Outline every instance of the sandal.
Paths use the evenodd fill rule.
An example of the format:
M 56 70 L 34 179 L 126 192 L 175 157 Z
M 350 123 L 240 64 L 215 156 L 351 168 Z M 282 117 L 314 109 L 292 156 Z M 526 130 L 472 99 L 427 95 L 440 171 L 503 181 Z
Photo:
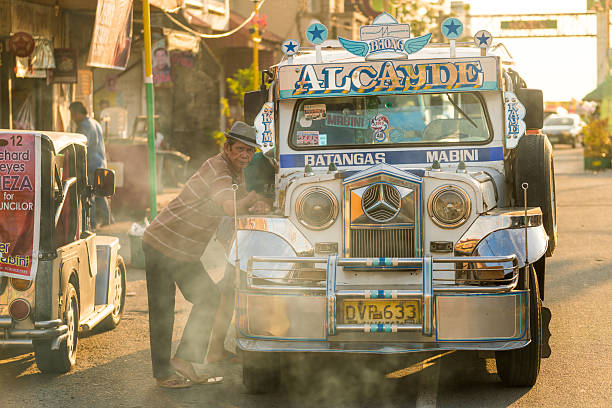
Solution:
M 156 379 L 157 387 L 173 389 L 178 388 L 185 388 L 189 387 L 193 384 L 189 379 L 175 374 L 170 377 L 166 379 Z
M 235 354 L 233 353 L 229 353 L 228 351 L 228 353 L 224 355 L 222 359 L 213 361 L 208 361 L 208 364 L 215 365 L 222 365 L 229 364 L 231 365 L 236 364 L 240 364 L 241 362 L 240 358 Z
M 223 382 L 223 377 L 211 377 L 205 376 L 201 377 L 197 375 L 191 363 L 187 363 L 187 365 L 183 365 L 177 364 L 175 360 L 171 359 L 170 362 L 172 366 L 178 374 L 184 377 L 194 384 L 204 384 L 202 385 L 211 384 L 217 384 Z
M 199 385 L 209 385 L 218 384 L 223 382 L 223 377 L 218 376 L 216 377 L 200 377 L 199 381 L 194 382 Z

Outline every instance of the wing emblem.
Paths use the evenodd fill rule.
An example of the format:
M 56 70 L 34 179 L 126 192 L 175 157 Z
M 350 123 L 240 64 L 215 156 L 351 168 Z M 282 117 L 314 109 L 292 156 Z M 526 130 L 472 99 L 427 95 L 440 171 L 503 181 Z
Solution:
M 339 41 L 344 48 L 351 53 L 358 56 L 365 57 L 368 53 L 369 47 L 367 42 L 350 40 L 341 37 L 337 37 Z
M 404 50 L 409 54 L 415 53 L 425 47 L 430 40 L 433 33 L 429 33 L 429 34 L 422 36 L 410 39 L 406 39 L 404 43 Z

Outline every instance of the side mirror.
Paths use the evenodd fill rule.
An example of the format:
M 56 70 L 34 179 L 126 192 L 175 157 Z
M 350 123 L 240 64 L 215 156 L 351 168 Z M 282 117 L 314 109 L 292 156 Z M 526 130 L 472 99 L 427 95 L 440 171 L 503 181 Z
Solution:
M 542 90 L 524 88 L 516 90 L 516 96 L 526 109 L 526 113 L 524 119 L 523 119 L 526 125 L 526 130 L 540 130 L 543 126 L 544 111 L 543 96 Z
M 93 187 L 93 191 L 94 195 L 98 196 L 109 197 L 115 194 L 115 172 L 112 170 L 103 168 L 99 168 L 95 170 L 94 176 Z
M 262 107 L 267 99 L 267 91 L 262 89 L 261 90 L 246 92 L 244 95 L 244 119 L 246 123 L 252 126 L 256 117 L 259 113 Z

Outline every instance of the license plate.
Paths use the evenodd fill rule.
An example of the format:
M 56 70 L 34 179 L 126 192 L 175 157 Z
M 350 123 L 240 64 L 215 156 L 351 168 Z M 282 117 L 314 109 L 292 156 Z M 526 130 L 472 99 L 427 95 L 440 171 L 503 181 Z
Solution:
M 382 300 L 376 299 L 374 300 L 364 299 L 362 300 L 345 300 L 342 305 L 343 315 L 345 324 L 413 324 L 420 323 L 420 300 L 390 300 L 386 299 Z

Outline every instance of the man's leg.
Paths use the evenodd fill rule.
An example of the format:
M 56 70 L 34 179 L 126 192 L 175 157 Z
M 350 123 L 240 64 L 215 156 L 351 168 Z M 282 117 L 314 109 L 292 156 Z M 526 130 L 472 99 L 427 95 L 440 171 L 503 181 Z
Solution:
M 109 224 L 110 220 L 110 211 L 107 198 L 105 197 L 96 197 L 96 210 L 98 211 L 98 215 L 100 215 L 100 219 L 101 225 L 105 225 Z M 96 216 L 96 221 L 98 218 Z
M 90 209 L 90 230 L 95 231 L 97 227 L 96 214 L 96 203 L 97 199 L 98 198 L 94 197 L 90 199 L 91 204 Z
M 226 355 L 224 344 L 227 332 L 231 323 L 234 310 L 235 300 L 234 288 L 235 274 L 234 266 L 227 264 L 224 277 L 218 284 L 221 293 L 221 297 L 215 318 L 210 341 L 209 351 L 206 360 L 211 363 L 217 362 L 223 360 Z
M 178 286 L 185 298 L 193 305 L 180 342 L 176 352 L 175 357 L 195 363 L 202 363 L 206 352 L 213 323 L 220 296 L 219 291 L 215 284 L 199 262 L 187 264 L 179 271 L 175 271 L 174 275 Z
M 145 258 L 146 279 L 148 299 L 151 357 L 154 377 L 160 379 L 167 379 L 175 372 L 170 363 L 171 346 L 174 318 L 175 294 L 176 289 L 172 276 L 172 269 L 168 264 L 172 262 L 156 250 L 143 242 L 143 247 Z

